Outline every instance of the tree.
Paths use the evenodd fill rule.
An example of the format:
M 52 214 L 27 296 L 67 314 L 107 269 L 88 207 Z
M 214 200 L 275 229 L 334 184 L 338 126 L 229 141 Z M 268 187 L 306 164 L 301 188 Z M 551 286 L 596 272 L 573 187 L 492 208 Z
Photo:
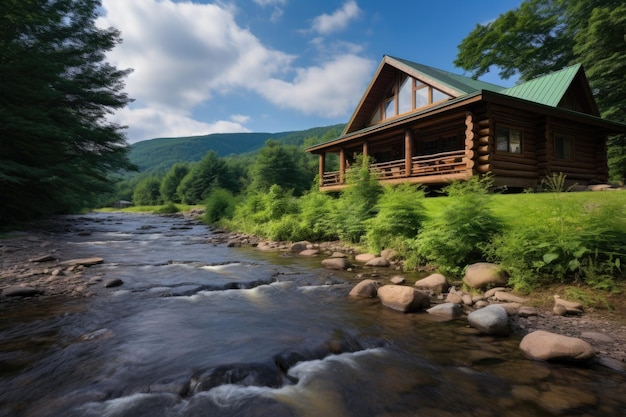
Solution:
M 501 15 L 495 20 L 485 25 L 479 25 L 461 42 L 455 65 L 471 72 L 475 78 L 487 73 L 492 66 L 498 67 L 500 76 L 506 79 L 518 73 L 521 80 L 528 80 L 575 63 L 583 64 L 602 116 L 615 121 L 626 122 L 626 55 L 626 39 L 624 39 L 626 23 L 626 4 L 621 0 L 526 0 L 518 8 Z M 626 176 L 626 137 L 618 136 L 609 140 L 609 165 L 611 178 L 623 180 Z
M 268 140 L 265 145 L 260 151 L 251 169 L 251 188 L 255 191 L 265 192 L 269 190 L 272 185 L 278 185 L 284 189 L 293 189 L 295 195 L 299 195 L 309 188 L 314 176 L 307 168 L 308 164 L 306 153 L 300 147 L 292 145 L 284 145 L 274 140 Z
M 181 203 L 181 196 L 177 194 L 177 189 L 183 179 L 189 172 L 189 163 L 181 162 L 173 165 L 166 174 L 160 185 L 160 191 L 161 197 L 164 202 L 168 202 Z
M 143 179 L 139 182 L 135 188 L 133 195 L 133 203 L 136 205 L 157 205 L 162 203 L 160 191 L 160 187 L 161 181 L 157 178 L 152 176 Z
M 121 41 L 119 32 L 115 28 L 101 29 L 95 26 L 100 0 L 3 0 L 0 4 L 0 110 L 0 193 L 2 200 L 0 207 L 0 221 L 8 222 L 14 219 L 65 211 L 89 206 L 97 196 L 109 187 L 107 173 L 132 167 L 126 156 L 126 144 L 122 127 L 105 119 L 113 110 L 124 107 L 130 100 L 123 90 L 123 81 L 130 70 L 119 70 L 105 62 L 105 54 Z
M 211 149 L 199 162 L 195 164 L 187 175 L 182 180 L 177 190 L 177 193 L 185 204 L 197 204 L 203 201 L 210 193 L 212 189 L 219 187 L 234 191 L 237 189 L 237 180 L 232 174 L 225 161 L 217 155 L 215 151 Z

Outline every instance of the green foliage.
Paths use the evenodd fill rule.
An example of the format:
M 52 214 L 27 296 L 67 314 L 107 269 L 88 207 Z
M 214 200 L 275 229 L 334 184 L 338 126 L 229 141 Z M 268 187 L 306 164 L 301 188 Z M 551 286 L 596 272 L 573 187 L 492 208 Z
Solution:
M 378 201 L 376 217 L 366 220 L 366 229 L 365 242 L 372 251 L 377 252 L 383 249 L 397 246 L 397 238 L 415 238 L 425 218 L 424 209 L 422 202 L 425 198 L 423 190 L 419 187 L 407 183 L 394 187 L 388 186 L 384 187 L 383 192 Z
M 533 221 L 518 225 L 505 231 L 488 245 L 486 249 L 490 259 L 500 263 L 511 275 L 510 283 L 520 290 L 529 290 L 545 282 L 558 282 L 562 283 L 583 282 L 595 288 L 612 289 L 615 279 L 622 275 L 622 261 L 626 256 L 624 245 L 626 238 L 626 208 L 619 201 L 600 204 L 581 204 L 575 199 L 567 198 L 568 193 L 557 192 L 549 193 L 539 204 L 526 206 L 527 215 Z
M 126 145 L 122 127 L 107 120 L 108 114 L 128 104 L 130 100 L 123 91 L 124 80 L 130 71 L 117 69 L 105 62 L 105 54 L 120 42 L 120 33 L 113 28 L 101 29 L 95 25 L 100 2 L 95 0 L 64 0 L 50 1 L 28 0 L 5 0 L 0 3 L 0 48 L 1 52 L 0 65 L 0 96 L 3 100 L 0 122 L 0 223 L 58 212 L 72 211 L 92 206 L 98 197 L 112 188 L 106 176 L 111 172 L 133 168 L 126 157 Z
M 306 156 L 302 149 L 293 145 L 285 145 L 273 140 L 268 140 L 257 156 L 251 169 L 251 189 L 258 192 L 263 192 L 269 190 L 271 186 L 278 185 L 285 189 L 293 189 L 296 195 L 300 195 L 305 190 L 309 188 L 315 175 L 309 170 Z
M 216 152 L 211 150 L 197 163 L 193 165 L 190 171 L 181 181 L 177 189 L 177 193 L 185 204 L 196 204 L 206 199 L 213 188 L 221 187 L 234 191 L 238 190 L 237 183 L 224 159 L 219 157 Z
M 482 249 L 502 227 L 501 223 L 488 207 L 489 198 L 487 191 L 492 183 L 490 178 L 473 177 L 465 182 L 455 182 L 443 190 L 449 194 L 446 206 L 433 216 L 424 222 L 421 230 L 411 246 L 415 251 L 412 255 L 409 264 L 413 264 L 425 261 L 436 265 L 443 272 L 459 275 L 464 267 L 468 264 L 483 260 L 485 255 Z
M 508 78 L 518 73 L 521 80 L 528 80 L 563 68 L 568 65 L 582 62 L 601 114 L 607 119 L 626 123 L 626 85 L 623 75 L 626 71 L 626 43 L 624 39 L 624 28 L 626 24 L 626 4 L 621 0 L 525 0 L 518 8 L 501 15 L 493 21 L 484 25 L 480 24 L 461 42 L 455 65 L 469 71 L 476 77 L 487 73 L 492 65 L 499 68 L 501 77 Z M 626 177 L 626 137 L 619 136 L 608 141 L 610 174 L 613 179 L 623 181 Z
M 213 224 L 224 218 L 228 219 L 232 218 L 236 206 L 237 200 L 231 191 L 221 188 L 213 189 L 205 202 L 205 221 L 210 224 Z
M 147 177 L 138 183 L 134 190 L 132 202 L 136 205 L 158 205 L 162 203 L 160 191 L 160 185 L 161 183 L 158 178 L 154 177 Z
M 178 213 L 180 210 L 177 205 L 172 202 L 168 202 L 168 203 L 162 206 L 153 212 L 156 214 L 171 214 Z
M 317 187 L 303 196 L 299 199 L 301 212 L 300 217 L 303 233 L 306 233 L 305 240 L 320 241 L 325 240 L 329 241 L 338 239 L 335 223 L 334 225 L 333 215 L 336 211 L 336 201 L 328 194 L 320 192 Z
M 164 177 L 160 185 L 160 193 L 163 201 L 168 202 L 180 203 L 182 199 L 180 195 L 178 195 L 177 190 L 182 180 L 190 171 L 189 164 L 184 162 L 180 162 L 173 165 Z
M 347 186 L 341 193 L 336 205 L 336 211 L 333 217 L 337 233 L 340 238 L 352 243 L 358 243 L 366 232 L 366 221 L 371 218 L 376 214 L 375 209 L 379 196 L 382 192 L 382 188 L 375 174 L 369 168 L 369 160 L 360 156 L 355 164 L 346 171 L 346 182 Z

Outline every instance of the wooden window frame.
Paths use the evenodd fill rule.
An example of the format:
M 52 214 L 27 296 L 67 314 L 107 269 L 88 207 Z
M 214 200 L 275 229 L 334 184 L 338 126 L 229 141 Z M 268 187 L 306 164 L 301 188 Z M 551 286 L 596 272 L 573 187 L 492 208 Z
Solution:
M 495 153 L 503 153 L 513 155 L 522 155 L 524 151 L 524 130 L 519 127 L 510 126 L 506 125 L 501 125 L 496 127 L 495 132 L 495 136 L 494 140 L 495 144 Z M 515 131 L 519 132 L 519 152 L 513 151 L 511 149 L 511 131 Z M 507 131 L 507 150 L 499 149 L 499 145 L 498 140 L 501 131 Z
M 555 132 L 553 135 L 553 140 L 554 158 L 558 160 L 571 161 L 575 160 L 575 136 L 570 134 Z M 559 139 L 564 141 L 563 145 L 567 142 L 569 142 L 569 156 L 565 156 L 565 152 L 557 153 L 558 149 L 564 150 L 565 146 L 558 147 L 557 142 Z

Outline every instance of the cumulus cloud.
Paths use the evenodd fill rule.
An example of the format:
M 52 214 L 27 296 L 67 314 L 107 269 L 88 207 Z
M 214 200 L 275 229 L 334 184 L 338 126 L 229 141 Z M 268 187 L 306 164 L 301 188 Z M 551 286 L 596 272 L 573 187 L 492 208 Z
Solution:
M 369 79 L 374 65 L 373 61 L 354 55 L 342 55 L 319 66 L 297 69 L 295 78 L 289 81 L 274 79 L 269 80 L 264 84 L 258 86 L 257 90 L 268 100 L 280 107 L 296 109 L 306 114 L 312 114 L 327 117 L 336 117 L 344 115 L 355 107 L 363 91 L 363 81 Z
M 133 68 L 134 72 L 127 78 L 127 92 L 135 101 L 131 107 L 116 113 L 114 121 L 130 127 L 127 132 L 130 142 L 158 137 L 185 136 L 216 133 L 249 131 L 245 126 L 251 119 L 234 111 L 226 120 L 206 122 L 194 120 L 194 110 L 201 105 L 209 109 L 225 97 L 244 96 L 255 93 L 277 107 L 309 114 L 333 117 L 349 114 L 371 74 L 373 63 L 357 56 L 357 48 L 341 47 L 344 52 L 318 57 L 322 61 L 314 66 L 293 66 L 299 57 L 266 47 L 254 34 L 238 25 L 235 19 L 236 8 L 220 4 L 204 4 L 166 0 L 103 0 L 104 15 L 96 23 L 102 27 L 115 27 L 121 31 L 123 40 L 107 57 L 110 62 L 120 68 Z M 354 15 L 355 1 L 351 1 L 329 18 L 335 23 L 320 23 L 320 30 L 329 30 Z M 254 0 L 260 5 L 276 6 L 286 4 L 286 0 Z
M 213 133 L 229 133 L 248 132 L 251 131 L 242 124 L 246 121 L 241 122 L 236 119 L 229 121 L 218 121 L 211 123 L 207 123 L 195 120 L 188 116 L 181 114 L 176 114 L 152 108 L 144 108 L 134 109 L 126 108 L 116 112 L 116 121 L 121 124 L 129 126 L 127 134 L 132 138 L 140 138 L 144 139 L 162 137 L 175 137 L 205 135 Z
M 312 29 L 320 34 L 325 35 L 345 29 L 349 23 L 360 15 L 361 10 L 355 0 L 351 0 L 343 4 L 342 8 L 337 10 L 331 14 L 323 14 L 317 17 L 313 20 Z

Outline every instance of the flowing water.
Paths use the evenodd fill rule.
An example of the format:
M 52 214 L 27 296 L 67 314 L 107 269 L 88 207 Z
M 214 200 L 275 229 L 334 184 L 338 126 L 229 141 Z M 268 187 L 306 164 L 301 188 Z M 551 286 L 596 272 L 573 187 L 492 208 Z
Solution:
M 208 228 L 178 218 L 122 214 L 94 214 L 79 219 L 69 216 L 56 238 L 70 244 L 73 258 L 101 256 L 106 262 L 86 269 L 85 278 L 122 278 L 124 285 L 114 288 L 98 287 L 97 296 L 69 301 L 54 297 L 3 304 L 0 313 L 0 415 L 37 417 L 60 416 L 150 417 L 169 416 L 328 416 L 332 417 L 403 416 L 609 416 L 626 415 L 626 377 L 599 365 L 579 366 L 534 362 L 524 358 L 518 348 L 520 336 L 498 338 L 476 335 L 462 319 L 439 323 L 426 313 L 402 314 L 382 307 L 376 300 L 350 299 L 346 294 L 359 279 L 354 272 L 333 272 L 320 268 L 320 258 L 310 259 L 212 244 Z

